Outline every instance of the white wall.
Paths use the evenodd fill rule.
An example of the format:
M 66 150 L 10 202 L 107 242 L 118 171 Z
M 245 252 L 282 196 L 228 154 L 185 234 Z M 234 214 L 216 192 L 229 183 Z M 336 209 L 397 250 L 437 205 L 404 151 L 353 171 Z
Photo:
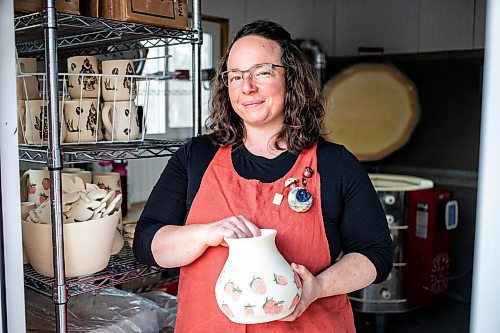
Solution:
M 294 38 L 315 39 L 329 56 L 346 56 L 357 55 L 359 46 L 376 47 L 383 47 L 386 54 L 476 49 L 484 47 L 484 32 L 486 0 L 350 0 L 346 1 L 336 0 L 275 0 L 271 1 L 257 0 L 202 0 L 202 13 L 230 19 L 230 39 L 242 25 L 257 19 L 268 19 L 280 23 L 291 33 Z
M 478 192 L 477 218 L 475 238 L 473 290 L 472 297 L 470 333 L 495 332 L 500 332 L 500 319 L 498 307 L 498 301 L 500 297 L 500 289 L 498 285 L 498 278 L 500 274 L 499 258 L 500 254 L 500 244 L 498 240 L 500 229 L 498 214 L 498 199 L 500 195 L 500 176 L 498 172 L 500 161 L 500 157 L 498 153 L 498 143 L 500 139 L 500 96 L 497 91 L 500 84 L 500 1 L 488 1 L 488 10 L 486 36 L 484 87 L 483 100 L 483 110 L 481 122 L 481 137 Z
M 327 53 L 332 54 L 334 39 L 333 31 L 334 9 L 335 2 L 328 0 L 275 0 L 271 1 L 265 0 L 207 0 L 202 2 L 202 13 L 207 15 L 228 18 L 230 27 L 229 36 L 230 40 L 239 29 L 245 24 L 258 19 L 266 19 L 274 21 L 281 24 L 291 33 L 293 38 L 308 39 L 316 39 L 324 48 Z

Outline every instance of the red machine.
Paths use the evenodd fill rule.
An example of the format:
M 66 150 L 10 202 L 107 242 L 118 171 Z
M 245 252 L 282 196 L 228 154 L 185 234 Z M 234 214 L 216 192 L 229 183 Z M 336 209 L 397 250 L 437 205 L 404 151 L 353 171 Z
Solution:
M 407 253 L 407 267 L 405 283 L 406 295 L 410 302 L 426 306 L 433 306 L 447 299 L 451 241 L 451 234 L 450 230 L 456 228 L 458 219 L 458 206 L 457 201 L 453 199 L 453 192 L 442 189 L 432 188 L 431 189 L 412 191 L 408 192 L 408 230 Z

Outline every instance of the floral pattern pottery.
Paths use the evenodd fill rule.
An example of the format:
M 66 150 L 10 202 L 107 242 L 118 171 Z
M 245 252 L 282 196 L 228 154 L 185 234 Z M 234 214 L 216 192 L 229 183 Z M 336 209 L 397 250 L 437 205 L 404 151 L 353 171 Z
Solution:
M 301 296 L 302 290 L 300 279 L 275 246 L 276 229 L 262 229 L 260 237 L 233 239 L 225 238 L 229 248 L 229 256 L 218 278 L 215 288 L 215 292 L 217 303 L 222 312 L 233 322 L 247 324 L 263 323 L 280 319 L 292 313 Z

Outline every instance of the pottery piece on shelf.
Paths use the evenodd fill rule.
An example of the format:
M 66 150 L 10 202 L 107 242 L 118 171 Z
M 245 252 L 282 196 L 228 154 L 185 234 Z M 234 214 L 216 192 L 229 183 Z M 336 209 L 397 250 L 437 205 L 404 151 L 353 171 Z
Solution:
M 108 264 L 110 257 L 117 226 L 121 213 L 122 212 L 118 211 L 111 215 L 98 219 L 75 223 L 68 223 L 63 225 L 64 238 L 65 270 L 66 277 L 75 277 L 95 273 L 105 268 Z M 25 247 L 30 263 L 36 272 L 44 276 L 53 277 L 52 254 L 52 246 L 51 225 L 47 224 L 39 224 L 23 221 L 22 226 L 23 243 Z
M 62 188 L 63 194 L 69 193 L 72 192 L 85 191 L 85 185 L 82 179 L 82 178 L 79 177 L 72 174 L 62 173 Z
M 121 202 L 122 196 L 122 194 L 118 194 L 113 200 L 106 208 L 103 214 L 105 216 L 112 213 L 116 208 L 117 207 L 119 207 L 118 203 Z
M 301 296 L 302 291 L 300 279 L 275 246 L 276 229 L 261 229 L 261 236 L 249 238 L 232 239 L 224 238 L 229 247 L 229 256 L 220 274 L 215 287 L 215 293 L 218 306 L 231 321 L 244 324 L 252 324 L 272 321 L 280 319 L 292 313 Z
M 115 232 L 115 236 L 114 236 L 112 248 L 111 253 L 111 255 L 114 255 L 120 252 L 124 245 L 124 240 L 122 235 L 118 229 Z

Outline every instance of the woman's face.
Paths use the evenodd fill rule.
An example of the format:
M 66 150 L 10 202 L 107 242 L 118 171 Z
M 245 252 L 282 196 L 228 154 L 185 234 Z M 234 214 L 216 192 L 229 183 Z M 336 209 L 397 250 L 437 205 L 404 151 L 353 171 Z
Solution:
M 246 127 L 252 126 L 262 128 L 268 128 L 274 130 L 281 128 L 284 120 L 285 85 L 285 69 L 280 67 L 271 69 L 274 74 L 270 79 L 262 80 L 254 79 L 247 73 L 243 73 L 242 82 L 236 85 L 229 84 L 229 95 L 232 107 L 244 122 Z M 281 61 L 281 50 L 279 44 L 271 40 L 256 36 L 247 36 L 240 39 L 234 43 L 228 58 L 227 65 L 228 70 L 238 70 L 245 71 L 257 64 L 268 64 L 283 65 Z

